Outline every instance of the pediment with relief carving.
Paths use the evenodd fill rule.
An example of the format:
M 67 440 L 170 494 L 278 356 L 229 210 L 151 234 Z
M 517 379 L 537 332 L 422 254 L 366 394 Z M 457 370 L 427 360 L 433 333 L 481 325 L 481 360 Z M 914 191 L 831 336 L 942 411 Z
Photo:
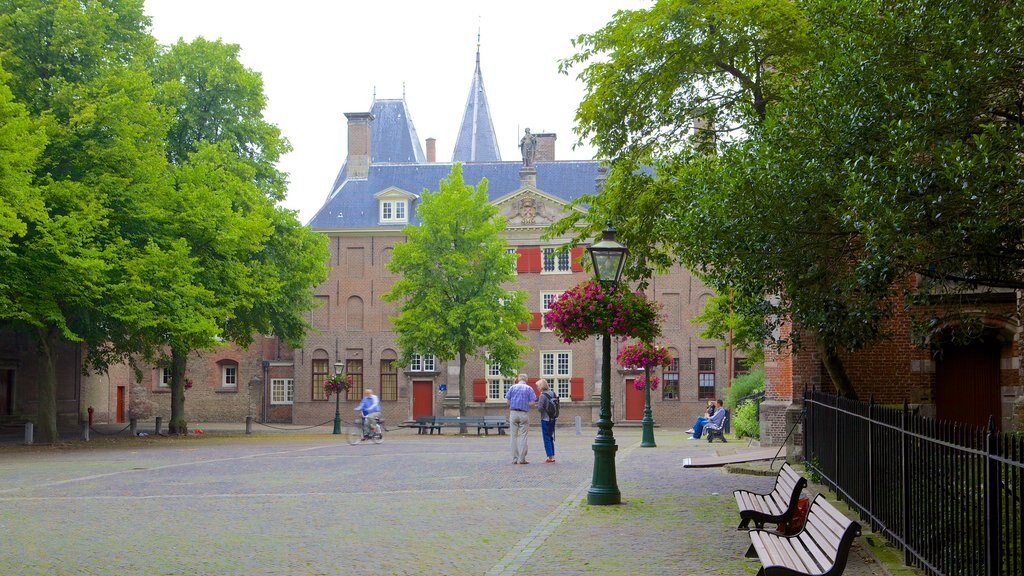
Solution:
M 527 188 L 508 195 L 495 201 L 495 205 L 499 208 L 499 214 L 505 217 L 508 228 L 537 227 L 546 227 L 563 217 L 565 208 L 565 202 L 538 191 Z

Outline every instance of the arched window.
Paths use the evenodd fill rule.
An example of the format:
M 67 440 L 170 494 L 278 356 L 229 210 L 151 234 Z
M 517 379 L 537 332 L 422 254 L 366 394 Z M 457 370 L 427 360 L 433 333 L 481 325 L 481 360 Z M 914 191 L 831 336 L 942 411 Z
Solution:
M 311 364 L 311 400 L 326 400 L 326 392 L 324 386 L 326 380 L 329 375 L 329 364 L 328 355 L 326 351 L 322 349 L 318 349 L 313 352 L 313 356 Z
M 347 313 L 346 326 L 348 331 L 362 331 L 364 328 L 364 304 L 362 299 L 358 296 L 351 296 L 347 302 Z

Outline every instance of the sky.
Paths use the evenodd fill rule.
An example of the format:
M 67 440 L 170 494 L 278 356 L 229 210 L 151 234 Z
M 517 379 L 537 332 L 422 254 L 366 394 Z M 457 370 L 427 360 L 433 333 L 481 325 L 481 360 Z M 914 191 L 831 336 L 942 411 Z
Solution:
M 152 21 L 152 34 L 164 45 L 201 36 L 240 45 L 242 64 L 262 74 L 268 102 L 265 117 L 281 128 L 294 150 L 282 159 L 280 168 L 289 174 L 290 186 L 285 206 L 298 211 L 301 222 L 308 222 L 322 205 L 347 153 L 345 112 L 367 112 L 374 98 L 405 98 L 420 139 L 437 138 L 437 161 L 450 161 L 472 78 L 479 30 L 482 73 L 502 160 L 520 160 L 518 143 L 523 130 L 557 133 L 556 159 L 591 159 L 594 153 L 589 144 L 572 149 L 577 138 L 573 132 L 575 111 L 585 91 L 574 70 L 568 76 L 558 73 L 558 61 L 575 54 L 572 38 L 600 29 L 620 9 L 648 8 L 653 0 L 517 0 L 509 2 L 450 0 L 379 0 L 358 2 L 345 0 L 145 0 L 145 8 Z

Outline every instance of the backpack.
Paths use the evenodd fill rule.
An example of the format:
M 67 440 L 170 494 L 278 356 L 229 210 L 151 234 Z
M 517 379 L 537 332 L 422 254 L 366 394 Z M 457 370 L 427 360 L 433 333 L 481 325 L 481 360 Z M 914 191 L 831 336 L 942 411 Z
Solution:
M 546 407 L 547 416 L 551 419 L 557 419 L 560 412 L 559 399 L 557 396 L 546 391 L 545 394 L 549 400 Z

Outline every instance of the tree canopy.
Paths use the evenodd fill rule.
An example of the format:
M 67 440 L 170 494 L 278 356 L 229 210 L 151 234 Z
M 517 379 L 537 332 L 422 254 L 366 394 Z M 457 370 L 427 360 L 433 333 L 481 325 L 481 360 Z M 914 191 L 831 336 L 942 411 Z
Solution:
M 612 165 L 605 195 L 579 200 L 592 206 L 589 214 L 562 222 L 553 234 L 576 228 L 581 239 L 591 236 L 610 215 L 634 255 L 630 273 L 641 278 L 675 260 L 698 272 L 721 292 L 732 286 L 750 294 L 772 295 L 771 316 L 793 321 L 815 340 L 830 375 L 842 392 L 852 392 L 837 355 L 885 337 L 881 320 L 915 288 L 907 279 L 914 273 L 966 286 L 1023 286 L 1020 266 L 1022 141 L 1024 9 L 1014 2 L 914 0 L 895 4 L 878 0 L 784 2 L 661 0 L 648 10 L 621 12 L 603 30 L 576 40 L 581 52 L 562 63 L 566 69 L 580 65 L 588 91 L 577 113 L 580 136 L 589 136 Z M 652 47 L 660 42 L 672 47 L 660 54 Z M 709 147 L 708 126 L 717 136 Z
M 401 354 L 399 363 L 408 365 L 413 354 L 433 354 L 443 361 L 458 358 L 460 366 L 459 381 L 460 414 L 464 414 L 466 405 L 465 364 L 468 356 L 481 355 L 490 364 L 499 364 L 504 374 L 511 376 L 522 365 L 521 355 L 527 348 L 518 343 L 522 336 L 516 325 L 529 320 L 530 314 L 524 303 L 526 296 L 523 291 L 508 290 L 504 285 L 514 280 L 515 255 L 508 253 L 506 241 L 500 234 L 506 224 L 488 200 L 486 178 L 476 186 L 465 184 L 461 164 L 456 163 L 447 179 L 441 180 L 437 193 L 424 190 L 417 212 L 421 224 L 405 226 L 406 241 L 395 246 L 388 269 L 401 275 L 383 299 L 400 303 L 399 315 L 393 319 Z

